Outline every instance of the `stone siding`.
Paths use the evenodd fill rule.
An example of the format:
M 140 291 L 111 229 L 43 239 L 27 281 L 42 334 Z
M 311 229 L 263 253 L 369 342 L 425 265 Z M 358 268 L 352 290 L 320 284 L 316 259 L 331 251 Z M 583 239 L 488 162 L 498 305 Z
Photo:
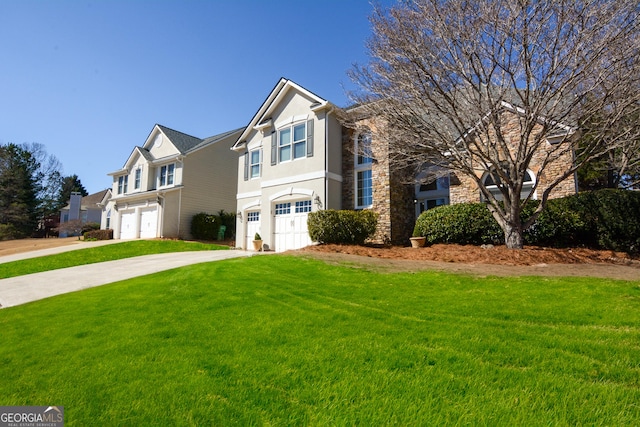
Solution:
M 450 190 L 450 203 L 453 204 L 467 202 L 479 202 L 481 198 L 480 190 L 475 182 L 471 177 L 459 175 L 456 183 L 453 179 Z M 566 170 L 566 165 L 573 162 L 572 153 L 569 152 L 562 155 L 552 162 L 546 165 L 545 170 L 538 178 L 538 186 L 536 190 L 536 198 L 541 198 L 544 190 Z M 504 135 L 507 141 L 519 141 L 520 137 L 518 116 L 513 113 L 504 113 L 502 117 L 506 119 Z M 550 198 L 558 198 L 567 196 L 576 193 L 576 185 L 575 176 L 571 175 L 554 188 L 550 194 Z M 529 168 L 533 174 L 537 176 L 547 153 L 553 146 L 546 141 L 532 157 Z M 477 169 L 476 174 L 479 178 L 486 172 L 482 169 Z M 540 124 L 533 131 L 533 138 L 540 130 Z
M 371 166 L 372 172 L 372 195 L 373 201 L 371 209 L 378 214 L 378 226 L 371 243 L 384 244 L 390 243 L 399 245 L 406 244 L 412 232 L 415 220 L 413 210 L 413 186 L 402 183 L 399 173 L 390 166 L 388 145 L 373 138 L 372 145 L 373 162 Z M 356 131 L 350 130 L 345 130 L 343 144 L 343 209 L 355 209 L 355 142 Z M 375 132 L 375 122 L 370 120 L 364 120 L 358 125 L 367 127 Z

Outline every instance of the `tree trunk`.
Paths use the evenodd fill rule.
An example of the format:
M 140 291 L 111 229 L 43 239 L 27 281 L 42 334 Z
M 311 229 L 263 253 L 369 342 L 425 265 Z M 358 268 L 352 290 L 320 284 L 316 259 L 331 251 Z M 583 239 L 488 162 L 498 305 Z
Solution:
M 512 249 L 523 249 L 523 233 L 522 228 L 520 224 L 507 223 L 502 226 L 505 236 L 505 244 L 507 248 Z

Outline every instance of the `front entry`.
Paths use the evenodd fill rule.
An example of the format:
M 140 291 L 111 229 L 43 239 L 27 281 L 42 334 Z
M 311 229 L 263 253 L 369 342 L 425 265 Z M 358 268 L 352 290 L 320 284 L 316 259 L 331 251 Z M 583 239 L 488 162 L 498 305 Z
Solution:
M 244 246 L 245 250 L 249 250 L 253 248 L 252 242 L 254 239 L 256 233 L 260 233 L 260 211 L 251 211 L 246 213 L 246 223 L 245 246 Z

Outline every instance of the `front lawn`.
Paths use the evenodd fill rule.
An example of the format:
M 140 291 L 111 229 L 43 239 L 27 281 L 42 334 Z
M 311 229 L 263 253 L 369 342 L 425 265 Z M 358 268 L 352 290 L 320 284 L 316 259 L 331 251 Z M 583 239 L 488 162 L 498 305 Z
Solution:
M 638 425 L 640 418 L 640 283 L 580 278 L 480 278 L 431 272 L 382 274 L 354 266 L 333 266 L 301 257 L 271 255 L 201 264 L 0 310 L 0 402 L 4 405 L 64 405 L 67 425 L 503 425 Z
M 145 255 L 175 252 L 211 250 L 219 250 L 228 249 L 228 247 L 219 245 L 177 240 L 137 240 L 84 249 L 75 250 L 58 254 L 0 264 L 0 279 L 81 265 L 121 259 Z

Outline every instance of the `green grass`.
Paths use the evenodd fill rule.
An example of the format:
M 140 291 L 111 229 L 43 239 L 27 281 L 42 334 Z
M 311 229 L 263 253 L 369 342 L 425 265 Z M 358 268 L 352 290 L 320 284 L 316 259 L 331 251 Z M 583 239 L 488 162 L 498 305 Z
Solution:
M 137 240 L 84 249 L 75 250 L 58 254 L 4 263 L 0 264 L 0 279 L 81 265 L 121 259 L 138 256 L 163 253 L 191 251 L 214 250 L 223 250 L 229 247 L 212 244 L 175 240 Z
M 382 274 L 355 267 L 333 266 L 305 258 L 271 255 L 197 265 L 0 310 L 0 402 L 4 405 L 64 405 L 67 425 L 403 425 L 639 425 L 640 412 L 640 283 L 580 278 L 479 278 L 430 272 Z

